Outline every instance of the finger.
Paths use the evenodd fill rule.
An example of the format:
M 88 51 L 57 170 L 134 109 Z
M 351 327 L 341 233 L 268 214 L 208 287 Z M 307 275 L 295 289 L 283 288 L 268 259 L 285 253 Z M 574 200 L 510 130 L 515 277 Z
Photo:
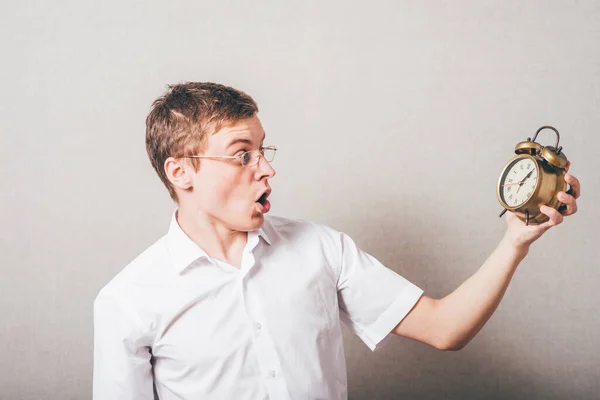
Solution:
M 550 218 L 549 220 L 545 222 L 538 225 L 534 225 L 534 227 L 538 228 L 541 232 L 542 233 L 543 233 L 554 226 L 555 226 L 558 224 L 555 222 Z
M 563 215 L 553 208 L 544 205 L 540 207 L 540 211 L 544 214 L 547 215 L 550 219 L 547 223 L 549 227 L 558 225 L 559 224 L 563 222 Z
M 541 230 L 542 233 L 546 231 L 552 227 L 555 226 L 551 219 L 550 220 L 536 226 Z
M 568 173 L 564 176 L 566 182 L 571 186 L 570 191 L 575 199 L 579 198 L 581 194 L 580 183 L 578 179 L 572 175 Z
M 578 209 L 576 199 L 572 196 L 562 191 L 558 193 L 558 200 L 562 202 L 566 206 L 560 206 L 559 211 L 563 216 L 567 216 L 576 213 Z

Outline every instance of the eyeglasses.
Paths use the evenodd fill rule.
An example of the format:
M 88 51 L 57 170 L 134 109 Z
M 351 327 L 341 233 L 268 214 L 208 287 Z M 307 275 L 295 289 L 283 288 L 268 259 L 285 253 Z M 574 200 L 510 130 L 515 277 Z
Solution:
M 211 159 L 233 159 L 239 162 L 242 166 L 246 167 L 250 167 L 255 165 L 258 163 L 261 156 L 265 158 L 266 161 L 270 162 L 274 160 L 275 154 L 277 149 L 273 146 L 269 146 L 267 147 L 262 147 L 258 149 L 247 151 L 239 155 L 235 156 L 183 156 L 178 158 L 188 158 Z

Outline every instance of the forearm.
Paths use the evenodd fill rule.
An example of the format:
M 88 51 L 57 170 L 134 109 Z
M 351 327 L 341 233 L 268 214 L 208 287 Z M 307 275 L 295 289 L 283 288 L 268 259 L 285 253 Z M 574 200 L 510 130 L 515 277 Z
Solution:
M 454 350 L 462 348 L 472 339 L 488 320 L 496 309 L 500 302 L 520 261 L 526 256 L 528 251 L 527 247 L 515 247 L 506 235 L 479 270 L 449 295 L 438 301 L 436 323 L 439 332 L 443 332 L 447 342 L 445 347 Z

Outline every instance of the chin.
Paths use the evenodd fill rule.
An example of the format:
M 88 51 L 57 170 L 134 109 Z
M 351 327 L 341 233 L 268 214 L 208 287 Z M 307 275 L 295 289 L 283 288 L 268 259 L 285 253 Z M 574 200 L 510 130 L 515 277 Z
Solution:
M 251 228 L 247 231 L 252 231 L 260 229 L 263 226 L 264 222 L 264 215 L 262 214 L 258 214 L 253 217 L 250 224 L 251 226 Z
M 256 214 L 248 219 L 244 220 L 240 219 L 235 223 L 230 224 L 231 228 L 235 230 L 243 232 L 247 232 L 254 231 L 259 229 L 263 226 L 264 222 L 264 215 L 260 214 Z

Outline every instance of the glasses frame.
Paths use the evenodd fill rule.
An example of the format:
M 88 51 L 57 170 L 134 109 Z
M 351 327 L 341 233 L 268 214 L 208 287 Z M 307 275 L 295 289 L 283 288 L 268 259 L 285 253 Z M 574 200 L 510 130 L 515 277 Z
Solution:
M 242 167 L 251 167 L 258 164 L 261 157 L 264 158 L 264 154 L 265 150 L 273 150 L 273 159 L 270 161 L 265 159 L 267 162 L 271 162 L 274 159 L 277 149 L 275 146 L 265 146 L 258 149 L 250 150 L 240 154 L 241 155 L 233 156 L 182 156 L 177 158 L 187 158 L 210 159 L 234 159 L 238 161 Z M 244 165 L 241 161 L 246 153 L 250 153 L 250 154 L 258 152 L 254 159 L 255 159 L 255 162 L 246 164 Z

